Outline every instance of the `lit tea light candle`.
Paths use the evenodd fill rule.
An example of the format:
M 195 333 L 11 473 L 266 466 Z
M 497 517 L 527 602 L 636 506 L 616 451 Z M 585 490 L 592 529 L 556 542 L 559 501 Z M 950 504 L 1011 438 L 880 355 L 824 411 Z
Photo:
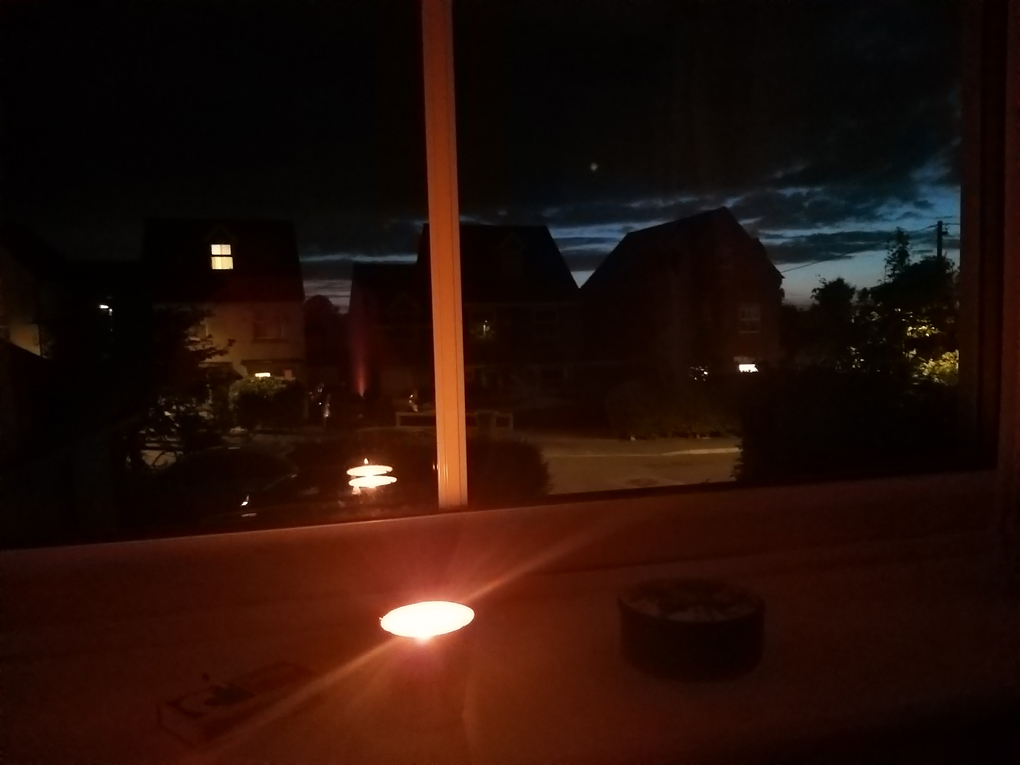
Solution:
M 394 609 L 381 618 L 380 622 L 383 629 L 397 636 L 413 638 L 424 641 L 433 637 L 454 632 L 468 625 L 474 619 L 474 611 L 466 605 L 447 601 L 426 601 L 407 605 Z

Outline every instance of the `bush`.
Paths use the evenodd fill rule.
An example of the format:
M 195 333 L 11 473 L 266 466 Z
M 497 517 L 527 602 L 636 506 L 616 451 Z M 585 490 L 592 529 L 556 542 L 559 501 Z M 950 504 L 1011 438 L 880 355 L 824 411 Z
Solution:
M 268 378 L 247 378 L 236 381 L 230 386 L 229 397 L 231 410 L 236 424 L 247 429 L 253 429 L 257 427 L 273 427 L 278 428 L 299 426 L 303 419 L 305 398 L 303 388 L 298 381 L 270 377 Z
M 954 463 L 959 455 L 956 422 L 955 386 L 928 381 L 915 383 L 887 374 L 809 368 L 749 375 L 744 385 L 741 409 L 742 449 L 736 477 L 743 482 L 771 483 L 866 474 L 881 474 L 944 468 Z
M 301 443 L 290 453 L 289 458 L 297 464 L 301 472 L 325 474 L 332 480 L 347 482 L 346 469 L 367 460 L 371 463 L 390 465 L 398 482 L 386 488 L 386 505 L 436 506 L 437 501 L 436 444 L 434 431 L 403 431 L 380 429 L 359 431 L 343 439 Z M 468 477 L 470 507 L 488 507 L 526 503 L 540 499 L 546 495 L 549 481 L 548 469 L 537 446 L 522 440 L 477 437 L 468 439 Z
M 471 506 L 481 507 L 502 506 L 526 503 L 544 497 L 547 493 L 549 485 L 549 471 L 537 445 L 518 439 L 488 438 L 479 437 L 468 440 L 467 450 L 468 470 L 468 493 Z
M 731 403 L 727 382 L 720 378 L 718 382 L 692 381 L 672 386 L 637 380 L 630 381 L 617 387 L 606 398 L 606 408 L 611 428 L 618 437 L 646 439 L 650 438 L 715 436 L 736 432 L 738 424 L 735 409 Z

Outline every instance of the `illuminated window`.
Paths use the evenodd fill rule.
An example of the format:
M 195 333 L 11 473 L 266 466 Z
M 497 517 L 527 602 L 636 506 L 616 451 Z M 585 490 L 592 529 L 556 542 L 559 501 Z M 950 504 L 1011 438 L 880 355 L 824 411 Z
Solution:
M 231 244 L 210 244 L 211 256 L 211 266 L 213 270 L 233 270 L 233 260 L 231 254 Z
M 258 372 L 253 375 L 256 378 L 269 378 L 271 377 L 271 373 L 269 372 Z

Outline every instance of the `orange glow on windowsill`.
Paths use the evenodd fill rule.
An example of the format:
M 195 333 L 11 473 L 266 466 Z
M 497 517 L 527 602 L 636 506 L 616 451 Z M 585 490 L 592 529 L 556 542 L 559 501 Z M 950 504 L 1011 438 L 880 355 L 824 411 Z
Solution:
M 400 607 L 391 611 L 381 618 L 380 623 L 384 630 L 396 636 L 427 640 L 433 637 L 454 632 L 468 625 L 474 619 L 474 611 L 466 605 L 447 601 L 425 601 Z

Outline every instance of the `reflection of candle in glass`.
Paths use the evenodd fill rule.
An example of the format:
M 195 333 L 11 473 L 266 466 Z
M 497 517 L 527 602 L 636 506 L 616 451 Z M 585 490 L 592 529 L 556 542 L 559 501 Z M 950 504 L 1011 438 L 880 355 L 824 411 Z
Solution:
M 384 465 L 369 465 L 366 457 L 364 465 L 351 468 L 346 471 L 351 478 L 349 484 L 353 489 L 355 494 L 360 494 L 362 489 L 372 489 L 391 484 L 396 482 L 396 478 L 385 474 L 392 472 L 392 467 Z
M 396 478 L 392 476 L 382 475 L 370 475 L 352 478 L 348 484 L 357 489 L 365 488 L 369 489 L 391 484 L 396 482 Z
M 387 473 L 392 472 L 392 467 L 384 465 L 373 465 L 368 463 L 367 458 L 364 465 L 351 468 L 346 471 L 349 476 L 356 477 L 381 475 Z
M 391 611 L 381 618 L 380 622 L 383 629 L 397 636 L 413 638 L 424 641 L 432 637 L 457 631 L 471 622 L 474 617 L 474 610 L 462 604 L 445 601 L 426 601 L 403 606 Z

